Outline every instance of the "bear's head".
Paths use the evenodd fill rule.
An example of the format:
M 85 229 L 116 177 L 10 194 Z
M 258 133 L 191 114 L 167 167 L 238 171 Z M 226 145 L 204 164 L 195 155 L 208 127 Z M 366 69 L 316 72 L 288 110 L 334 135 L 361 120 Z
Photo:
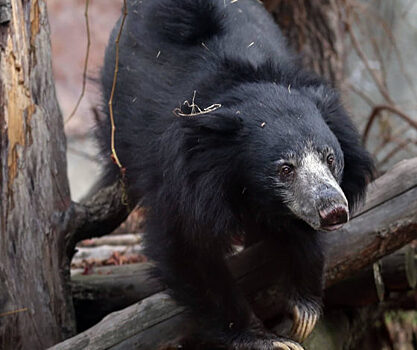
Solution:
M 256 82 L 241 85 L 224 98 L 222 107 L 212 112 L 183 120 L 187 130 L 187 158 L 193 159 L 187 166 L 194 179 L 200 178 L 202 185 L 199 193 L 208 193 L 207 184 L 215 183 L 217 187 L 210 190 L 212 198 L 207 197 L 206 201 L 218 203 L 218 197 L 230 204 L 231 211 L 245 215 L 258 215 L 261 220 L 273 218 L 275 223 L 286 222 L 282 217 L 300 219 L 316 230 L 336 230 L 346 223 L 357 203 L 363 199 L 367 183 L 373 178 L 373 164 L 369 155 L 362 146 L 358 133 L 340 103 L 337 94 L 329 88 L 298 88 L 284 87 L 271 83 Z M 220 185 L 225 191 L 219 192 Z
M 253 97 L 242 104 L 242 119 L 247 128 L 247 159 L 244 160 L 248 195 L 258 204 L 262 203 L 272 216 L 274 207 L 278 215 L 290 214 L 310 225 L 315 230 L 337 230 L 349 220 L 349 205 L 347 197 L 342 188 L 343 177 L 345 165 L 344 153 L 336 135 L 327 124 L 321 111 L 311 97 L 294 89 L 268 85 L 255 84 L 247 88 Z M 262 96 L 255 97 L 262 90 Z
M 221 179 L 227 190 L 227 201 L 232 202 L 232 207 L 251 207 L 249 212 L 262 218 L 274 218 L 274 222 L 279 222 L 283 216 L 302 220 L 316 230 L 336 230 L 348 221 L 352 210 L 363 197 L 367 184 L 373 175 L 373 163 L 368 154 L 361 145 L 359 135 L 340 103 L 337 94 L 330 89 L 292 89 L 269 83 L 257 83 L 242 85 L 228 96 L 221 108 L 211 113 L 197 117 L 191 123 L 198 127 L 193 129 L 193 138 L 192 147 L 202 162 L 204 169 L 222 169 L 217 174 L 217 184 Z M 211 155 L 206 156 L 208 150 Z

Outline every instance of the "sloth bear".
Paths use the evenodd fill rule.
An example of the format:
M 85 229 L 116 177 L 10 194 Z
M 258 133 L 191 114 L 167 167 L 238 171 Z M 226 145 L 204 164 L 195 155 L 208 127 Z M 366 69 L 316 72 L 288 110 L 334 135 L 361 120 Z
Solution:
M 373 173 L 372 160 L 362 146 L 357 132 L 341 103 L 338 94 L 321 78 L 302 69 L 272 18 L 257 0 L 128 0 L 128 13 L 119 46 L 119 69 L 113 105 L 116 126 L 115 147 L 125 171 L 124 179 L 130 200 L 147 209 L 145 242 L 147 255 L 155 262 L 158 276 L 178 303 L 185 306 L 197 326 L 194 334 L 203 342 L 238 350 L 303 349 L 299 343 L 310 333 L 320 313 L 323 282 L 323 247 L 319 232 L 338 229 L 349 220 L 350 212 L 362 198 Z M 264 239 L 277 255 L 276 269 L 284 295 L 283 308 L 293 315 L 294 323 L 291 334 L 282 337 L 266 330 L 236 285 L 225 262 L 235 236 L 244 237 L 249 243 Z M 101 76 L 101 86 L 105 104 L 109 99 L 112 89 L 116 52 L 115 42 L 120 26 L 121 18 L 111 35 Z M 98 125 L 102 153 L 109 155 L 111 134 L 109 117 Z M 105 181 L 113 181 L 119 177 L 119 169 L 109 161 L 106 167 Z

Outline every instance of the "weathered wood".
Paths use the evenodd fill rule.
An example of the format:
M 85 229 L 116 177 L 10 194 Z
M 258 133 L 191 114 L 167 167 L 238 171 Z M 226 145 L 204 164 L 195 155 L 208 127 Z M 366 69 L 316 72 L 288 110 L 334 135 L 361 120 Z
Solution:
M 83 331 L 97 323 L 108 314 L 126 307 L 153 294 L 163 290 L 163 286 L 155 280 L 148 277 L 148 271 L 152 264 L 147 263 L 100 267 L 94 269 L 94 273 L 89 275 L 83 275 L 79 272 L 72 276 L 71 282 L 76 313 L 78 330 Z M 363 306 L 378 302 L 378 297 L 375 285 L 373 268 L 370 266 L 326 290 L 325 302 L 327 306 Z M 407 278 L 405 250 L 401 249 L 393 254 L 385 257 L 381 261 L 381 271 L 386 297 L 391 292 L 404 292 L 413 288 Z M 416 279 L 416 256 L 413 260 L 413 266 L 408 273 Z M 235 267 L 235 273 L 242 277 L 244 269 L 239 273 Z M 260 284 L 255 281 L 255 289 L 260 289 Z M 240 263 L 239 267 L 243 267 L 241 258 Z M 264 314 L 259 315 L 264 318 Z
M 82 350 L 93 349 L 130 349 L 153 350 L 158 349 L 160 346 L 175 342 L 185 329 L 185 319 L 183 313 L 183 309 L 179 307 L 164 293 L 158 293 L 119 312 L 112 313 L 97 325 L 82 333 L 52 348 L 55 349 Z
M 301 0 L 297 1 L 289 0 L 264 0 L 265 7 L 271 12 L 283 33 L 288 40 L 289 44 L 295 52 L 302 53 L 301 58 L 305 66 L 323 76 L 334 84 L 339 85 L 343 84 L 346 53 L 346 47 L 344 37 L 344 28 L 339 24 L 343 22 L 345 14 L 341 9 L 340 2 L 333 0 Z
M 96 273 L 93 275 L 77 275 L 72 277 L 72 288 L 77 321 L 77 326 L 79 330 L 84 330 L 94 325 L 105 316 L 111 312 L 124 308 L 151 295 L 163 290 L 163 288 L 158 281 L 149 278 L 148 270 L 150 265 L 149 263 L 136 264 L 95 268 Z
M 390 172 L 381 177 L 369 190 L 369 200 L 363 210 L 358 213 L 345 228 L 336 232 L 323 234 L 329 243 L 329 251 L 327 273 L 327 285 L 329 286 L 343 279 L 380 258 L 401 247 L 417 237 L 417 158 L 401 163 Z M 240 284 L 248 296 L 258 314 L 264 319 L 268 319 L 274 316 L 279 308 L 279 286 L 273 286 L 273 276 L 270 276 L 270 262 L 274 258 L 265 253 L 269 250 L 261 243 L 231 258 L 230 264 Z M 125 332 L 117 333 L 112 344 L 107 344 L 108 349 L 119 349 L 120 344 L 135 344 L 142 337 L 143 325 L 155 308 L 159 314 L 159 306 L 148 302 L 146 312 L 142 311 L 143 320 L 138 316 L 137 321 L 141 325 L 135 325 L 133 329 L 129 329 L 132 335 L 126 336 Z M 177 316 L 170 310 L 169 316 L 164 319 L 158 318 L 159 339 L 164 339 L 168 342 L 176 341 L 178 334 L 164 333 L 165 326 L 168 330 L 185 328 L 183 310 L 178 308 Z M 117 322 L 109 322 L 116 316 L 112 314 L 93 328 L 95 333 L 94 339 L 90 339 L 89 349 L 102 349 L 100 339 L 108 332 L 119 328 Z M 82 338 L 89 337 L 85 332 L 54 347 L 52 349 L 74 349 L 74 345 Z M 156 344 L 152 346 L 144 349 L 156 349 Z M 393 187 L 397 187 L 395 191 L 387 190 Z M 177 322 L 182 325 L 178 328 Z
M 416 179 L 416 173 L 414 169 L 417 167 L 417 158 L 406 160 L 404 160 L 398 163 L 388 172 L 374 181 L 374 182 L 369 185 L 366 202 L 364 206 L 359 210 L 355 216 L 357 216 L 363 213 L 381 203 L 397 196 L 417 186 Z
M 326 306 L 341 307 L 351 306 L 352 307 L 361 307 L 372 304 L 377 304 L 379 301 L 374 274 L 373 266 L 369 266 L 359 272 L 327 289 L 325 299 Z M 403 293 L 413 290 L 414 287 L 409 279 L 410 274 L 415 281 L 416 275 L 416 262 L 415 249 L 407 246 L 406 249 L 402 249 L 390 255 L 383 258 L 379 263 L 381 276 L 383 284 L 382 288 L 384 291 L 384 300 L 388 299 L 392 293 Z M 411 248 L 413 256 L 411 261 L 412 266 L 407 267 L 407 248 Z
M 71 297 L 67 287 L 68 265 L 64 265 L 66 258 L 64 253 L 65 235 L 60 224 L 60 218 L 70 205 L 70 195 L 66 169 L 66 145 L 62 118 L 56 97 L 51 63 L 48 20 L 45 0 L 9 0 L 0 2 L 0 349 L 43 349 L 74 333 L 75 328 Z
M 133 234 L 115 234 L 103 237 L 94 238 L 89 240 L 82 241 L 77 247 L 94 247 L 106 245 L 112 245 L 110 246 L 119 245 L 129 245 L 140 244 L 142 241 L 142 235 L 138 233 Z
M 71 264 L 79 265 L 83 263 L 83 261 L 103 261 L 111 258 L 113 254 L 118 253 L 122 254 L 126 256 L 138 256 L 139 254 L 143 254 L 143 245 L 138 244 L 126 246 L 124 245 L 105 245 L 98 247 L 78 247 L 77 251 L 72 260 Z
M 100 180 L 93 188 L 84 200 L 80 203 L 73 202 L 71 209 L 67 213 L 69 223 L 67 241 L 67 254 L 70 259 L 75 251 L 75 245 L 80 241 L 94 237 L 101 237 L 114 231 L 127 217 L 133 208 L 126 203 L 125 192 L 121 181 L 108 185 L 102 185 Z
M 331 234 L 327 235 L 329 249 L 328 254 L 329 268 L 327 272 L 327 278 L 328 284 L 332 284 L 345 278 L 354 271 L 356 271 L 403 246 L 417 236 L 417 157 L 400 163 L 390 171 L 375 181 L 370 187 L 368 193 L 368 199 L 363 209 L 356 214 L 354 219 L 335 235 Z

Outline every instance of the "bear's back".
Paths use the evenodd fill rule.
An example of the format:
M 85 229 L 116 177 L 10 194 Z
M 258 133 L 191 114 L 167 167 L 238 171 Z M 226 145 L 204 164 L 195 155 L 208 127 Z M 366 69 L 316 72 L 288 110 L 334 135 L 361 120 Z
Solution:
M 131 169 L 140 166 L 138 172 L 150 167 L 156 157 L 161 137 L 175 122 L 174 109 L 182 106 L 185 100 L 191 101 L 195 92 L 199 105 L 204 108 L 216 103 L 221 90 L 225 86 L 219 73 L 224 66 L 225 61 L 241 61 L 257 67 L 269 61 L 291 60 L 281 33 L 271 17 L 257 0 L 174 0 L 127 0 L 128 12 L 120 40 L 117 82 L 113 102 L 113 110 L 116 127 L 115 146 L 123 165 Z M 104 65 L 101 72 L 101 80 L 103 99 L 103 108 L 107 116 L 98 128 L 99 139 L 104 154 L 109 154 L 111 133 L 107 104 L 112 89 L 116 55 L 115 45 L 122 19 L 121 17 L 113 29 L 106 52 Z M 210 86 L 210 91 L 204 96 L 202 91 L 204 86 Z M 211 79 L 216 80 L 215 84 L 210 83 Z
M 267 60 L 271 61 L 288 59 L 288 53 L 281 33 L 271 17 L 257 0 L 240 0 L 233 2 L 221 0 L 128 0 L 128 13 L 119 46 L 120 54 L 118 80 L 123 82 L 123 87 L 117 86 L 115 100 L 117 110 L 117 100 L 122 101 L 129 106 L 133 104 L 136 111 L 143 111 L 142 116 L 149 121 L 153 114 L 168 120 L 172 118 L 172 110 L 187 99 L 191 98 L 193 92 L 203 80 L 216 74 L 219 62 L 226 58 L 244 60 L 255 66 L 261 65 Z M 107 48 L 105 62 L 102 72 L 102 83 L 105 102 L 109 100 L 115 63 L 115 43 L 120 25 L 120 20 L 114 29 Z

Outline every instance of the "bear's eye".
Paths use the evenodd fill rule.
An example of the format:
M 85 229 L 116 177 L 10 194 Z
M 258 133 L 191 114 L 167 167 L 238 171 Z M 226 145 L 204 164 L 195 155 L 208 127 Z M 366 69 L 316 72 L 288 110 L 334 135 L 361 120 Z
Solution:
M 331 154 L 327 156 L 327 163 L 331 168 L 334 165 L 335 159 L 334 155 L 332 154 Z
M 293 166 L 291 165 L 286 164 L 284 165 L 280 168 L 280 174 L 284 176 L 288 176 L 288 175 L 292 174 L 292 173 L 294 170 Z

